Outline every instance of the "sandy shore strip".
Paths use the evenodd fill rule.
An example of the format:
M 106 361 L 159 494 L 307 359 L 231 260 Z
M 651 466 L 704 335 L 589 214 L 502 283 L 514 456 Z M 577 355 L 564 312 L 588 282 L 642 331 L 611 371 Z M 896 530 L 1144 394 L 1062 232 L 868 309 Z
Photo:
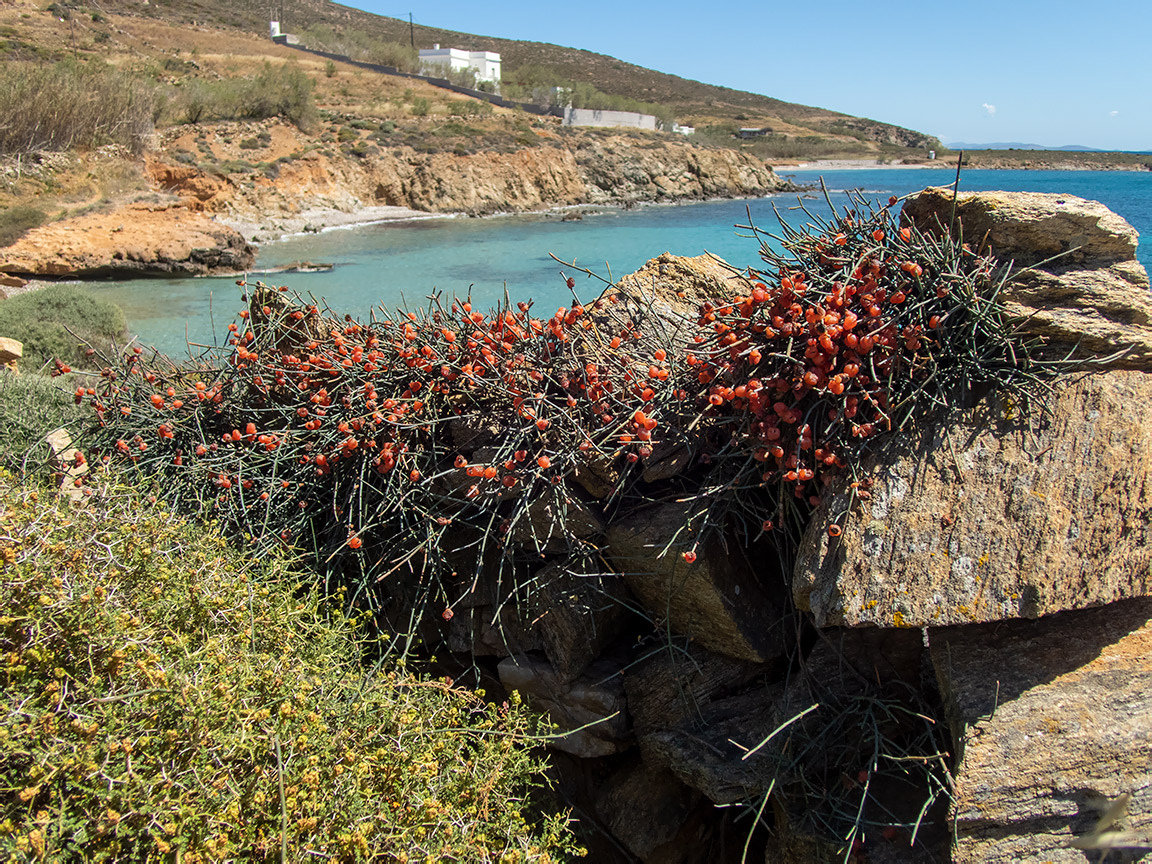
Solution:
M 217 221 L 237 231 L 252 243 L 267 243 L 290 236 L 308 233 L 316 233 L 339 228 L 349 228 L 385 222 L 419 220 L 433 218 L 450 218 L 453 214 L 430 213 L 397 206 L 366 206 L 349 211 L 332 209 L 311 209 L 292 214 L 268 214 L 264 216 L 218 216 Z
M 930 168 L 955 168 L 942 161 L 909 164 L 895 163 L 882 163 L 872 159 L 860 159 L 858 160 L 814 160 L 809 162 L 777 163 L 772 165 L 774 171 L 778 174 L 789 171 L 816 171 L 820 172 L 850 170 L 896 170 Z

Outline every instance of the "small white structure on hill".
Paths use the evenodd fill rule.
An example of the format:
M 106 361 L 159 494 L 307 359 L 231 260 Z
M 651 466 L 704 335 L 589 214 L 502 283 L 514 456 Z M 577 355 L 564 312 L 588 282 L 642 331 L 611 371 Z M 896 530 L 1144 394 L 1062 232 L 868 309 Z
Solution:
M 281 32 L 280 22 L 273 19 L 270 23 L 270 35 L 272 40 L 278 44 L 298 45 L 300 42 L 299 38 L 293 34 Z
M 476 71 L 476 81 L 488 81 L 499 84 L 501 77 L 501 58 L 499 53 L 484 51 L 470 51 L 454 48 L 441 48 L 439 44 L 435 44 L 433 49 L 419 49 L 419 60 L 424 64 L 435 64 L 447 66 L 452 70 L 458 70 L 470 68 Z

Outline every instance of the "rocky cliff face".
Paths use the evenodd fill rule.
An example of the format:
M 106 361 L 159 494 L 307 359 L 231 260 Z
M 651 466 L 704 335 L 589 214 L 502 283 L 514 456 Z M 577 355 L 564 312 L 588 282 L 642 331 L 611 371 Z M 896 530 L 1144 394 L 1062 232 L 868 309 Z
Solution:
M 584 184 L 586 203 L 632 203 L 642 201 L 696 200 L 720 197 L 750 197 L 791 188 L 765 165 L 747 154 L 732 150 L 703 148 L 679 141 L 638 142 L 633 138 L 589 139 L 577 145 L 574 154 Z
M 0 249 L 0 272 L 25 276 L 89 278 L 118 275 L 144 276 L 177 274 L 194 275 L 241 271 L 252 266 L 255 251 L 237 231 L 216 222 L 208 216 L 179 206 L 135 205 L 50 224 L 34 229 L 11 246 Z
M 762 195 L 791 188 L 760 161 L 737 151 L 697 147 L 685 142 L 620 136 L 589 136 L 555 141 L 509 153 L 423 154 L 406 147 L 382 150 L 360 159 L 331 157 L 312 152 L 281 166 L 277 177 L 218 191 L 204 205 L 218 212 L 250 219 L 262 213 L 274 215 L 312 208 L 350 210 L 369 205 L 397 206 L 428 212 L 457 212 L 472 215 L 523 211 L 575 204 L 630 204 L 645 201 L 672 201 Z M 177 178 L 166 188 L 202 201 L 203 184 L 196 177 Z
M 134 205 L 37 228 L 15 246 L 0 251 L 0 272 L 37 276 L 88 276 L 241 271 L 251 266 L 253 253 L 233 227 L 257 240 L 330 222 L 400 216 L 378 212 L 380 208 L 401 208 L 401 212 L 484 214 L 527 211 L 578 204 L 625 205 L 647 201 L 674 201 L 762 195 L 792 187 L 748 154 L 649 136 L 545 136 L 539 145 L 504 153 L 419 153 L 409 147 L 371 148 L 361 157 L 310 149 L 298 132 L 270 122 L 236 125 L 235 137 L 266 132 L 285 155 L 263 173 L 212 173 L 165 158 L 163 151 L 149 157 L 145 168 L 157 190 L 172 197 L 172 204 L 150 207 Z

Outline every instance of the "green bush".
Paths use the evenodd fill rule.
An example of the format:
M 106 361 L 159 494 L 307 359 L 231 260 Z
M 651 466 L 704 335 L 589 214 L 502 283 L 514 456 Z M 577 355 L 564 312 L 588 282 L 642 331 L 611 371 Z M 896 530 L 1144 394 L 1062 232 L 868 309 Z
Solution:
M 401 71 L 415 71 L 419 65 L 418 52 L 412 47 L 399 43 L 377 43 L 361 58 L 370 62 L 393 67 Z
M 50 453 L 43 439 L 47 433 L 62 426 L 66 426 L 80 419 L 81 409 L 76 405 L 72 392 L 57 379 L 37 374 L 15 374 L 3 369 L 0 373 L 0 465 L 18 471 L 45 463 Z
M 260 73 L 252 78 L 232 78 L 219 81 L 189 80 L 180 86 L 177 102 L 177 114 L 187 122 L 196 123 L 207 120 L 263 119 L 276 116 L 285 118 L 306 132 L 313 128 L 318 116 L 313 97 L 314 84 L 311 78 L 298 67 L 288 64 L 276 67 L 267 62 Z
M 411 110 L 412 116 L 426 116 L 429 114 L 431 105 L 429 99 L 422 97 L 415 97 L 412 101 Z
M 474 99 L 462 99 L 460 100 L 450 100 L 447 105 L 449 115 L 455 117 L 482 117 L 491 115 L 495 110 L 490 103 Z
M 0 487 L 6 506 L 0 543 L 0 650 L 5 658 L 0 718 L 0 853 L 10 860 L 162 861 L 449 860 L 551 861 L 571 847 L 563 817 L 535 818 L 524 799 L 540 767 L 526 744 L 538 727 L 517 705 L 492 706 L 444 681 L 419 679 L 398 666 L 367 673 L 358 660 L 364 647 L 350 621 L 329 617 L 314 593 L 302 589 L 285 564 L 273 558 L 256 568 L 209 530 L 195 528 L 145 501 L 141 492 L 105 485 L 81 508 L 71 508 L 48 492 L 20 486 L 2 473 Z
M 33 205 L 16 205 L 0 212 L 0 247 L 8 246 L 14 243 L 30 230 L 44 223 L 48 217 L 46 213 Z
M 116 305 L 104 300 L 77 286 L 60 284 L 18 295 L 0 304 L 0 334 L 23 342 L 22 368 L 29 370 L 38 369 L 55 358 L 68 362 L 83 362 L 81 340 L 102 348 L 115 341 L 123 341 L 127 334 L 123 311 Z
M 118 143 L 137 153 L 143 150 L 163 107 L 163 101 L 156 87 L 145 81 L 96 62 L 82 66 L 69 59 L 48 65 L 18 62 L 0 63 L 0 117 L 6 118 L 0 125 L 0 155 L 45 150 L 87 149 L 109 143 Z
M 394 67 L 402 71 L 415 71 L 419 64 L 417 51 L 410 45 L 392 42 L 383 42 L 366 32 L 354 29 L 336 29 L 326 24 L 317 24 L 299 31 L 297 35 L 307 47 L 347 56 L 353 59 Z M 335 74 L 335 67 L 333 63 L 328 78 Z

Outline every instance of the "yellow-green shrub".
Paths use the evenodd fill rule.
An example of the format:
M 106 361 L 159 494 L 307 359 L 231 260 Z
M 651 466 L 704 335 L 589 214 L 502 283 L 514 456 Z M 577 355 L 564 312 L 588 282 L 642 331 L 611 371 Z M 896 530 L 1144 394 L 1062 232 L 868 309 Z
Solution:
M 533 819 L 523 797 L 538 766 L 525 742 L 535 726 L 517 706 L 491 706 L 445 682 L 419 679 L 398 667 L 368 675 L 360 665 L 362 649 L 348 620 L 327 618 L 315 595 L 301 588 L 283 562 L 270 561 L 257 571 L 210 530 L 194 528 L 130 490 L 103 488 L 81 508 L 69 508 L 48 491 L 19 486 L 10 475 L 0 473 L 0 568 L 0 854 L 16 860 L 144 861 L 282 860 L 337 860 L 549 861 L 569 847 L 562 818 Z

